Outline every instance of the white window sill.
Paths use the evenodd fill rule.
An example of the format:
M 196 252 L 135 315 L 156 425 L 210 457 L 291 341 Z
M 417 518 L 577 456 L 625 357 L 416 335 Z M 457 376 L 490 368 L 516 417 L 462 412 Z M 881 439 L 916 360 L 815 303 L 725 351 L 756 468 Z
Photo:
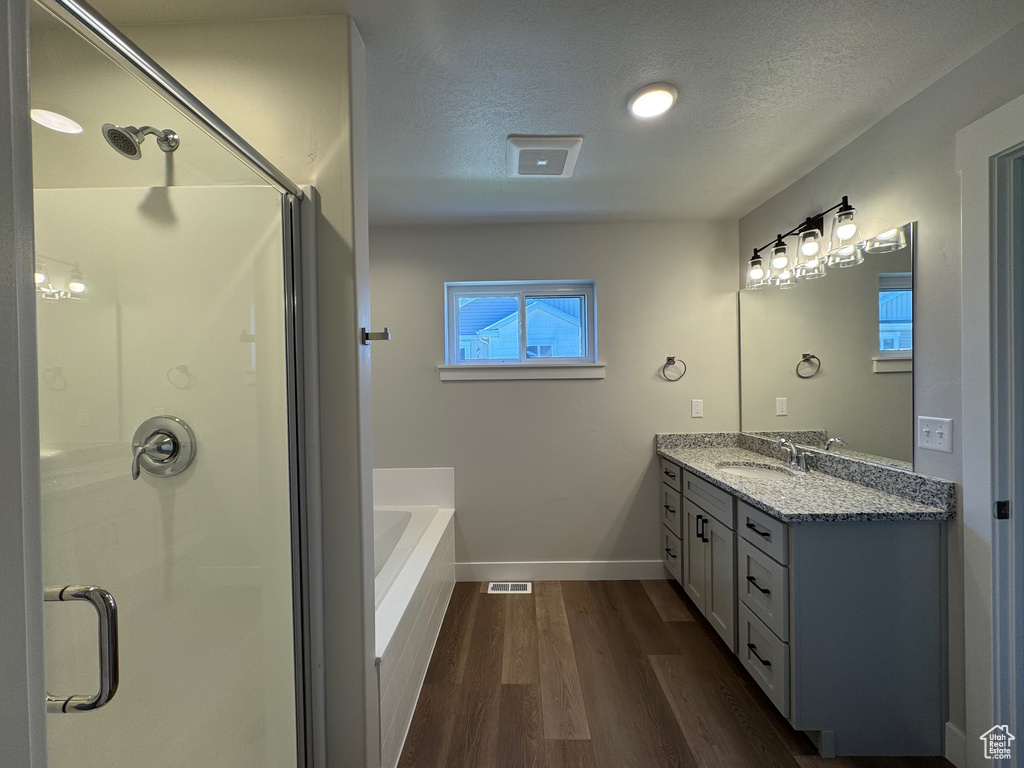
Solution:
M 438 366 L 441 381 L 515 380 L 586 379 L 605 379 L 606 364 L 597 364 L 560 364 L 470 365 L 442 365 Z
M 873 373 L 889 373 L 912 372 L 913 368 L 913 361 L 912 357 L 873 357 Z

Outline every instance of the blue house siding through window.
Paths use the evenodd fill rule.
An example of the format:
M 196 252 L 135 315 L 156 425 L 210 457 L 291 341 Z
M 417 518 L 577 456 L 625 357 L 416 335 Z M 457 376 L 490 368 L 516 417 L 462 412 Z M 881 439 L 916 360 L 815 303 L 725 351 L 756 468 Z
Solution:
M 495 296 L 459 299 L 459 356 L 461 360 L 478 359 L 518 359 L 520 354 L 520 329 L 518 303 L 515 298 Z M 585 356 L 582 322 L 583 299 L 577 296 L 548 298 L 526 298 L 527 358 L 547 357 L 568 358 Z
M 911 350 L 913 346 L 913 294 L 911 290 L 880 290 L 879 295 L 879 350 Z

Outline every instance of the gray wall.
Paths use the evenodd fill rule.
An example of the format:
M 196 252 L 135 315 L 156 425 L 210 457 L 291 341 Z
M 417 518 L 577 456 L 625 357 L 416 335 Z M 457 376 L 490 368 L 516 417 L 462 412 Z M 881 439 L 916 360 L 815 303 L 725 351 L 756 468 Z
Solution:
M 961 419 L 960 290 L 960 188 L 955 166 L 955 135 L 958 130 L 1024 92 L 1024 69 L 1021 65 L 1021 52 L 1024 48 L 1024 25 L 1019 25 L 916 96 L 808 174 L 740 220 L 740 261 L 745 263 L 751 250 L 769 240 L 773 234 L 808 215 L 831 205 L 846 193 L 858 208 L 866 235 L 906 221 L 919 221 L 916 299 L 915 401 L 918 414 Z M 963 594 L 961 525 L 958 521 L 949 527 L 950 722 L 959 729 L 964 727 Z M 954 424 L 954 453 L 948 454 L 916 450 L 915 461 L 919 472 L 957 481 L 963 480 L 959 431 Z
M 373 326 L 390 326 L 394 341 L 374 347 L 373 382 L 375 467 L 455 466 L 458 562 L 554 561 L 629 561 L 658 559 L 658 517 L 652 512 L 659 480 L 654 464 L 654 432 L 734 430 L 738 425 L 735 223 L 646 223 L 400 227 L 371 229 L 371 286 Z M 444 282 L 453 280 L 596 279 L 599 361 L 607 363 L 606 380 L 440 382 L 437 366 L 444 362 Z M 689 374 L 679 383 L 668 383 L 658 375 L 667 355 L 678 355 L 689 364 Z M 690 419 L 690 398 L 704 398 L 704 419 Z

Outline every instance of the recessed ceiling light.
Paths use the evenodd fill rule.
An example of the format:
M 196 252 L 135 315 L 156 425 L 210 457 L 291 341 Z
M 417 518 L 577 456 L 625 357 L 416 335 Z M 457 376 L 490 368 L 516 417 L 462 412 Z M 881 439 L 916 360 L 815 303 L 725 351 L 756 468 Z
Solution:
M 37 123 L 45 127 L 62 133 L 71 134 L 78 134 L 83 132 L 83 127 L 73 120 L 63 115 L 50 111 L 39 109 L 32 109 L 30 113 L 31 119 Z
M 643 87 L 631 95 L 628 101 L 628 109 L 635 116 L 641 118 L 649 118 L 658 116 L 668 111 L 676 100 L 678 93 L 675 87 L 667 83 L 655 83 Z

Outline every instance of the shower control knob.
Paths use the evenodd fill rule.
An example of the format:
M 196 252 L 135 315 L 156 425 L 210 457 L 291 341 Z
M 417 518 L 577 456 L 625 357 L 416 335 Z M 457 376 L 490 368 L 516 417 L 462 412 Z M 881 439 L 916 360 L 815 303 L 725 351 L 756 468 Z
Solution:
M 136 431 L 133 439 L 131 473 L 133 481 L 138 478 L 143 470 L 152 475 L 159 477 L 167 477 L 182 473 L 191 463 L 196 453 L 196 438 L 190 427 L 182 420 L 172 416 L 158 416 L 145 421 Z

